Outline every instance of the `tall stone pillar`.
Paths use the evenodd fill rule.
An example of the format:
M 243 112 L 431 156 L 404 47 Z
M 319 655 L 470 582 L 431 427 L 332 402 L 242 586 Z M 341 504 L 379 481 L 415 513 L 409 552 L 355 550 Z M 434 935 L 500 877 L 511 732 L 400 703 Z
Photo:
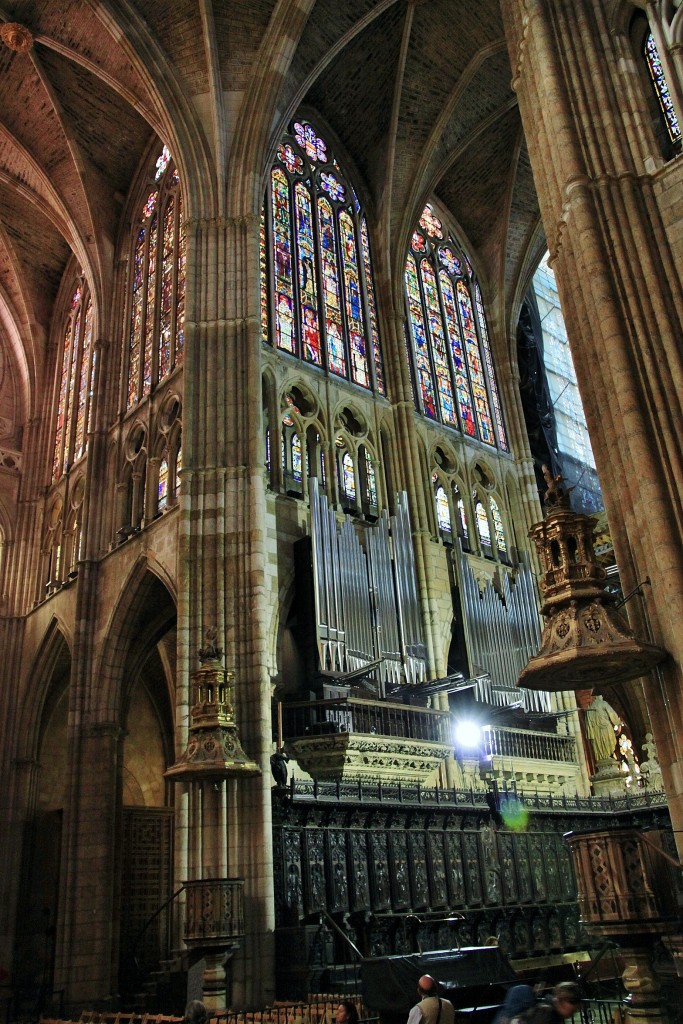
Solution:
M 671 653 L 671 660 L 645 681 L 646 698 L 663 767 L 676 835 L 683 829 L 683 635 L 678 627 L 683 613 L 683 421 L 680 398 L 683 388 L 680 324 L 683 317 L 683 291 L 673 249 L 683 225 L 666 198 L 683 185 L 683 168 L 675 163 L 649 173 L 657 145 L 644 112 L 640 78 L 623 25 L 609 23 L 610 6 L 599 0 L 501 0 L 513 74 L 553 268 L 555 273 L 625 591 L 648 575 L 653 583 L 644 600 L 652 638 Z M 633 626 L 641 632 L 647 623 L 638 621 L 639 608 L 634 601 L 628 606 Z
M 178 612 L 179 662 L 177 755 L 186 747 L 190 671 L 207 628 L 214 628 L 226 650 L 226 669 L 235 674 L 234 716 L 246 755 L 261 769 L 261 776 L 231 779 L 225 786 L 225 814 L 220 829 L 212 836 L 216 859 L 226 876 L 244 879 L 245 936 L 233 964 L 232 1005 L 265 1005 L 274 997 L 273 940 L 274 918 L 269 756 L 271 751 L 270 722 L 270 683 L 267 666 L 265 590 L 265 493 L 261 446 L 260 313 L 258 269 L 259 217 L 188 221 L 188 253 L 195 254 L 187 305 L 183 458 L 183 485 L 180 497 L 180 585 Z M 192 843 L 179 836 L 184 854 L 176 866 L 178 884 L 190 877 Z

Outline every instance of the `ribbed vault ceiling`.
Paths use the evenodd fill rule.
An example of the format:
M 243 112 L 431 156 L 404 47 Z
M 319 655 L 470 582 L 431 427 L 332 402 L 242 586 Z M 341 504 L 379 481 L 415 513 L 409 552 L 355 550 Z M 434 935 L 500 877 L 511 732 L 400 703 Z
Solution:
M 36 412 L 53 366 L 45 356 L 48 333 L 59 283 L 72 252 L 86 272 L 107 322 L 117 237 L 125 230 L 126 198 L 135 173 L 155 132 L 177 153 L 193 212 L 205 215 L 246 213 L 258 207 L 269 159 L 287 119 L 301 107 L 318 118 L 359 178 L 359 187 L 377 218 L 397 283 L 411 226 L 430 194 L 449 210 L 491 295 L 498 296 L 496 314 L 503 323 L 538 234 L 538 210 L 519 118 L 497 0 L 428 0 L 173 0 L 24 0 L 0 2 L 0 25 L 17 22 L 31 32 L 32 46 L 22 54 L 0 43 L 0 341 L 5 365 L 11 364 L 17 407 L 0 422 L 12 419 L 15 428 Z

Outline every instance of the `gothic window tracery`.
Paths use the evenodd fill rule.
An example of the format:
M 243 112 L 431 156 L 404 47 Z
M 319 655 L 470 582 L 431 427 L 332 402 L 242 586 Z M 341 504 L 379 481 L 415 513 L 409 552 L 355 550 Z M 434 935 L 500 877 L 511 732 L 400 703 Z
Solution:
M 385 388 L 367 221 L 356 193 L 323 138 L 308 121 L 295 121 L 279 146 L 271 172 L 261 228 L 260 242 L 262 338 L 275 348 L 370 391 L 384 396 Z
M 52 465 L 52 481 L 56 482 L 67 470 L 85 454 L 90 421 L 93 386 L 96 366 L 93 341 L 93 306 L 86 283 L 81 281 L 71 295 L 70 307 L 62 334 L 61 356 L 58 373 L 57 415 L 54 434 Z
M 405 265 L 405 281 L 410 338 L 413 343 L 408 345 L 416 403 L 423 415 L 505 452 L 509 449 L 490 347 L 488 331 L 481 293 L 470 263 L 452 236 L 447 233 L 431 206 L 427 205 L 413 234 Z
M 164 146 L 160 156 L 153 162 L 133 240 L 127 343 L 128 347 L 126 407 L 130 408 L 150 394 L 159 382 L 166 378 L 183 361 L 185 313 L 186 239 L 184 230 L 180 179 L 168 148 Z
M 680 144 L 681 138 L 681 129 L 661 59 L 653 33 L 649 31 L 646 36 L 643 46 L 643 55 L 669 138 L 672 144 Z

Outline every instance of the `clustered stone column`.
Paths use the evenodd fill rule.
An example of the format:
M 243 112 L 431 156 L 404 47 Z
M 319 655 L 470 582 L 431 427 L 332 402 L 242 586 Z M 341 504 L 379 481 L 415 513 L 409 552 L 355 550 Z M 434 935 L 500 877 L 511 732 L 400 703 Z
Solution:
M 679 527 L 669 511 L 683 504 L 683 422 L 679 413 L 683 381 L 680 324 L 683 319 L 683 292 L 673 250 L 680 236 L 680 222 L 666 206 L 680 192 L 683 170 L 678 161 L 662 168 L 625 22 L 610 23 L 614 9 L 599 0 L 503 0 L 502 7 L 512 69 L 553 268 L 555 272 L 624 589 L 630 591 L 648 575 L 653 585 L 644 598 L 653 638 L 673 656 L 644 686 L 677 837 L 683 836 L 683 633 L 683 549 Z M 633 626 L 647 635 L 647 622 L 638 621 L 638 607 L 628 606 Z

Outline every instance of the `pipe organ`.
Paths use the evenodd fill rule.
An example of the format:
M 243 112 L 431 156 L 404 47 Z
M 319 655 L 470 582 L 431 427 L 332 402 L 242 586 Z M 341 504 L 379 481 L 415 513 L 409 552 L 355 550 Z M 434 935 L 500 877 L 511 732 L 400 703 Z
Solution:
M 514 570 L 502 565 L 480 565 L 482 560 L 469 555 L 460 548 L 452 553 L 458 570 L 465 637 L 471 674 L 477 677 L 474 692 L 476 699 L 500 707 L 522 700 L 525 711 L 552 711 L 550 693 L 517 688 L 516 682 L 520 671 L 540 646 L 541 634 L 535 582 L 531 569 L 522 556 Z
M 309 483 L 311 518 L 311 565 L 315 613 L 315 631 L 320 670 L 325 675 L 348 677 L 362 674 L 365 668 L 378 679 L 381 694 L 397 685 L 422 682 L 426 679 L 426 652 L 422 633 L 411 532 L 406 493 L 397 495 L 395 516 L 383 511 L 377 523 L 357 528 L 349 518 L 340 525 L 324 494 L 320 493 L 318 479 L 310 478 Z

